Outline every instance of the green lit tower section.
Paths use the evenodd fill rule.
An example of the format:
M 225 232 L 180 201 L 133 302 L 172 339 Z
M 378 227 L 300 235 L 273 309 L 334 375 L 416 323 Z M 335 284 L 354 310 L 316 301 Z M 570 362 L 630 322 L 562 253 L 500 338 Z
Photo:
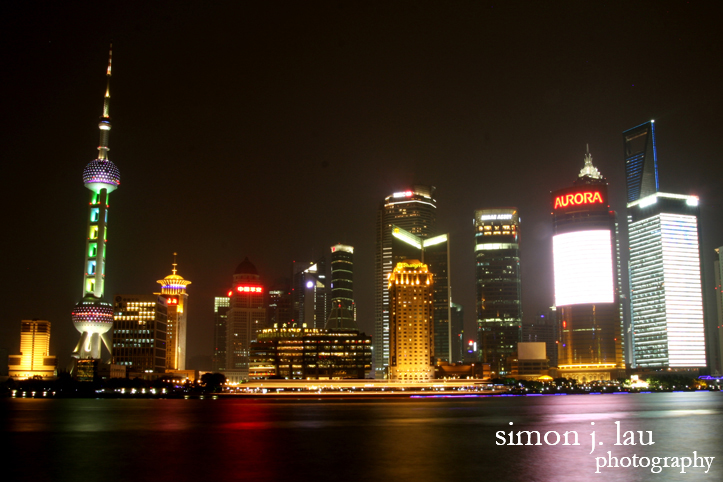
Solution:
M 107 69 L 107 85 L 104 101 L 103 114 L 99 122 L 100 138 L 98 158 L 90 162 L 83 171 L 83 180 L 85 187 L 91 191 L 88 219 L 87 236 L 84 265 L 83 298 L 73 309 L 72 318 L 75 328 L 82 334 L 72 357 L 80 359 L 101 359 L 101 339 L 108 350 L 112 351 L 111 329 L 113 325 L 113 308 L 111 304 L 103 300 L 105 275 L 107 232 L 107 215 L 109 204 L 108 196 L 120 185 L 119 169 L 108 159 L 108 143 L 111 126 L 109 114 L 109 104 L 110 98 L 109 87 L 111 72 L 112 46 Z

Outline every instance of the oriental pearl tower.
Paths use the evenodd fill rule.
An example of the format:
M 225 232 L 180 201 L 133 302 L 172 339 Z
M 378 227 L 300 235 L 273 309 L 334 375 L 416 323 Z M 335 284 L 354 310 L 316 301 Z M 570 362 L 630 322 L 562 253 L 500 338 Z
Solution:
M 79 359 L 101 359 L 101 341 L 112 354 L 112 335 L 110 331 L 113 325 L 113 308 L 111 304 L 103 300 L 104 291 L 109 195 L 120 185 L 120 176 L 118 168 L 108 159 L 108 143 L 111 126 L 109 114 L 110 91 L 109 86 L 111 75 L 112 45 L 111 45 L 107 70 L 107 84 L 102 115 L 99 122 L 100 138 L 98 158 L 90 162 L 83 171 L 83 183 L 91 192 L 88 216 L 87 239 L 84 265 L 83 298 L 72 310 L 72 320 L 75 327 L 82 335 L 71 357 Z

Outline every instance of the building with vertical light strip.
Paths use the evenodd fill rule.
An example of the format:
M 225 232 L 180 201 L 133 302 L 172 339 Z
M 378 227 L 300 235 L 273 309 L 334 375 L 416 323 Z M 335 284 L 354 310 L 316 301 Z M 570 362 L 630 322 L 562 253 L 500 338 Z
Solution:
M 325 329 L 356 329 L 356 310 L 353 287 L 354 247 L 342 244 L 338 244 L 331 247 L 331 307 Z
M 658 192 L 628 204 L 628 222 L 630 257 L 631 310 L 632 314 L 633 349 L 636 366 L 640 368 L 704 368 L 706 363 L 703 304 L 699 248 L 698 197 Z
M 633 366 L 638 368 L 685 369 L 706 367 L 705 336 L 699 245 L 699 199 L 695 196 L 658 192 L 658 180 L 654 122 L 650 121 L 623 133 L 628 199 L 628 216 L 630 295 Z
M 390 299 L 390 342 L 389 375 L 390 380 L 409 381 L 423 381 L 433 379 L 435 362 L 433 318 L 434 314 L 434 277 L 426 265 L 417 260 L 406 260 L 396 264 L 395 268 L 388 278 Z
M 175 260 L 176 253 L 174 253 L 174 260 L 172 274 L 157 282 L 162 286 L 161 293 L 157 293 L 166 299 L 168 310 L 167 324 L 166 369 L 171 370 L 185 370 L 186 364 L 187 313 L 188 299 L 186 288 L 191 282 L 177 274 L 177 264 Z
M 375 267 L 375 331 L 373 339 L 374 369 L 376 379 L 388 378 L 390 340 L 389 324 L 390 322 L 388 281 L 395 264 L 405 258 L 405 254 L 395 253 L 393 246 L 393 226 L 398 227 L 421 239 L 431 238 L 436 221 L 436 201 L 434 197 L 435 187 L 418 185 L 410 189 L 393 193 L 383 200 L 377 212 Z
M 233 286 L 230 294 L 229 309 L 226 314 L 226 366 L 223 372 L 230 382 L 238 383 L 249 379 L 249 366 L 250 346 L 251 342 L 256 341 L 258 335 L 265 327 L 266 323 L 265 288 L 256 268 L 246 257 L 236 268 L 233 278 Z
M 20 347 L 20 355 L 12 355 L 8 357 L 9 369 L 9 377 L 16 379 L 25 379 L 39 376 L 43 378 L 54 378 L 57 374 L 57 362 L 55 356 L 50 356 L 50 345 L 51 323 L 46 320 L 34 320 L 21 320 Z
M 555 302 L 559 337 L 557 348 L 558 376 L 586 382 L 593 380 L 615 380 L 624 368 L 620 294 L 620 272 L 616 226 L 616 214 L 609 207 L 607 181 L 592 164 L 592 157 L 588 151 L 584 159 L 585 164 L 573 186 L 551 192 Z
M 111 126 L 109 113 L 112 48 L 106 72 L 107 84 L 102 115 L 99 124 L 100 136 L 98 158 L 90 162 L 83 171 L 83 180 L 85 187 L 91 191 L 89 207 L 84 266 L 83 295 L 81 301 L 77 303 L 72 312 L 72 319 L 75 327 L 82 335 L 71 356 L 75 359 L 75 367 L 85 365 L 93 372 L 97 366 L 97 360 L 101 359 L 101 341 L 112 354 L 113 305 L 104 300 L 104 294 L 109 194 L 118 188 L 120 183 L 119 169 L 108 158 L 108 145 Z M 84 367 L 80 371 L 88 372 Z M 86 362 L 80 360 L 91 360 Z
M 516 208 L 476 209 L 474 219 L 476 271 L 476 302 L 479 358 L 482 363 L 489 363 L 494 377 L 510 372 L 508 360 L 513 354 L 521 337 L 522 316 L 519 238 L 520 217 Z
M 715 248 L 716 257 L 714 263 L 715 290 L 717 314 L 717 322 L 715 327 L 711 327 L 711 340 L 709 344 L 711 347 L 711 365 L 713 373 L 719 375 L 723 374 L 723 294 L 721 290 L 723 279 L 723 263 L 721 263 L 721 256 L 723 256 L 723 247 Z

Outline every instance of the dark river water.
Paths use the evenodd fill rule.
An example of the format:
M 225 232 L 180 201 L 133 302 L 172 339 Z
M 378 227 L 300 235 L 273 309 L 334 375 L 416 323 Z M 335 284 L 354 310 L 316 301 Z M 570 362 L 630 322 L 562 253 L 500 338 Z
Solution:
M 456 399 L 281 401 L 239 399 L 199 400 L 152 400 L 74 399 L 52 400 L 0 399 L 0 421 L 3 441 L 0 480 L 107 481 L 169 480 L 330 481 L 659 481 L 677 480 L 723 482 L 723 393 L 709 392 Z M 540 431 L 542 445 L 509 445 L 509 431 Z M 635 445 L 616 445 L 618 425 L 622 443 L 634 435 Z M 576 431 L 580 445 L 563 445 L 566 433 L 571 444 Z M 595 452 L 591 453 L 593 430 L 595 434 Z M 673 467 L 697 462 L 698 467 Z

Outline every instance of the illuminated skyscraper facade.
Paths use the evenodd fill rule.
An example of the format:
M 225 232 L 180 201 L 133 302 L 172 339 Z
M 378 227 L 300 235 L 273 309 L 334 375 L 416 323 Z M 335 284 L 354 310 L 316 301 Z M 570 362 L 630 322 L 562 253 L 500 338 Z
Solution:
M 481 362 L 490 364 L 494 376 L 504 375 L 510 371 L 507 359 L 512 356 L 521 337 L 522 314 L 521 293 L 519 232 L 520 218 L 516 208 L 476 209 L 474 219 L 476 271 L 476 301 L 478 340 L 478 348 Z
M 431 186 L 414 186 L 413 189 L 394 193 L 386 197 L 380 205 L 377 216 L 375 267 L 375 332 L 373 340 L 375 378 L 386 378 L 389 364 L 390 337 L 389 326 L 390 321 L 388 279 L 396 263 L 408 256 L 394 252 L 393 241 L 393 226 L 403 229 L 419 239 L 426 239 L 431 236 L 436 222 L 436 201 L 434 197 L 435 188 Z
M 99 123 L 100 137 L 98 158 L 90 162 L 83 171 L 84 186 L 91 191 L 84 265 L 83 298 L 73 309 L 72 318 L 75 328 L 82 334 L 72 356 L 77 359 L 101 359 L 101 340 L 108 350 L 112 351 L 112 343 L 110 331 L 113 325 L 113 305 L 103 300 L 104 289 L 109 196 L 120 184 L 119 170 L 108 158 L 108 143 L 111 126 L 109 114 L 109 103 L 110 99 L 109 86 L 111 74 L 111 54 L 107 69 L 107 86 L 104 101 L 103 113 Z
M 620 296 L 620 273 L 615 212 L 609 209 L 607 181 L 592 164 L 592 157 L 588 152 L 585 157 L 585 164 L 573 186 L 551 193 L 555 301 L 559 338 L 557 346 L 557 365 L 561 377 L 578 379 L 582 381 L 617 378 L 619 369 L 624 369 Z
M 34 320 L 21 320 L 20 347 L 20 356 L 12 355 L 8 357 L 9 369 L 9 377 L 17 379 L 25 379 L 37 376 L 44 378 L 54 378 L 57 374 L 57 362 L 55 356 L 50 356 L 50 345 L 51 323 L 46 320 Z
M 356 329 L 356 307 L 354 302 L 353 279 L 354 255 L 354 247 L 338 244 L 331 247 L 331 307 L 328 319 L 326 325 L 326 329 Z
M 186 288 L 191 282 L 177 274 L 177 264 L 175 260 L 176 253 L 174 253 L 174 261 L 171 275 L 157 281 L 162 287 L 160 295 L 166 299 L 168 310 L 167 328 L 166 367 L 170 370 L 185 370 L 186 364 L 187 311 L 188 299 Z
M 229 309 L 226 316 L 226 365 L 224 373 L 229 381 L 238 382 L 249 379 L 249 365 L 250 343 L 256 340 L 259 332 L 264 329 L 266 323 L 265 288 L 255 267 L 246 257 L 236 268 L 233 278 L 233 286 L 230 294 Z
M 212 357 L 212 370 L 215 372 L 223 372 L 226 368 L 227 331 L 227 314 L 230 308 L 230 296 L 233 292 L 229 290 L 229 296 L 223 297 L 214 297 L 214 351 Z
M 434 314 L 434 277 L 426 265 L 417 260 L 406 260 L 397 264 L 387 280 L 391 302 L 390 307 L 390 343 L 389 378 L 393 380 L 408 381 L 422 381 L 434 378 L 434 365 L 435 361 L 433 320 Z
M 700 236 L 698 198 L 694 196 L 658 192 L 658 180 L 654 125 L 651 121 L 623 133 L 628 193 L 628 218 L 631 325 L 633 349 L 633 366 L 647 368 L 701 368 L 706 366 L 705 332 L 699 246 Z
M 628 222 L 630 257 L 631 304 L 634 360 L 637 367 L 680 368 L 701 368 L 706 366 L 704 323 L 699 246 L 698 197 L 659 192 L 628 204 Z
M 166 369 L 167 328 L 168 308 L 166 297 L 156 295 L 121 295 L 115 295 L 114 312 L 114 324 L 112 333 L 113 351 L 113 364 L 125 366 L 130 378 L 138 374 L 165 373 Z

